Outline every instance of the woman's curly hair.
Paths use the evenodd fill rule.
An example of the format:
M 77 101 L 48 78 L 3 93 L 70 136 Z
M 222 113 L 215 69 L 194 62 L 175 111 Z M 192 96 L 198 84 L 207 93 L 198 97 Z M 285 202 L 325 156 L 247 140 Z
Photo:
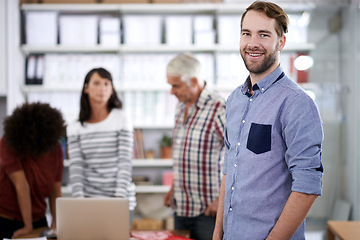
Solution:
M 63 119 L 61 112 L 47 104 L 36 102 L 38 103 L 26 103 L 16 108 L 10 116 L 6 117 L 3 123 L 4 129 L 4 140 L 9 147 L 19 156 L 31 156 L 35 157 L 47 152 L 53 148 L 64 134 L 65 132 L 65 122 Z

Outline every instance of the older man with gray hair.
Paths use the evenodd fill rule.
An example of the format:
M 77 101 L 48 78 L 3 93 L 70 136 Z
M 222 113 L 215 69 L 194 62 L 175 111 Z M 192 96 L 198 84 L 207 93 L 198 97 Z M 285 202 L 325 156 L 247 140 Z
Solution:
M 200 240 L 211 239 L 215 224 L 215 218 L 217 210 L 219 191 L 222 173 L 224 146 L 225 104 L 224 100 L 206 88 L 206 82 L 202 79 L 201 64 L 191 53 L 184 53 L 176 56 L 167 64 L 167 80 L 171 87 L 171 94 L 175 95 L 179 101 L 176 110 L 175 121 L 175 125 L 173 133 L 173 150 L 172 155 L 174 163 L 174 181 L 170 191 L 164 196 L 164 204 L 167 206 L 173 205 L 175 213 L 175 229 L 180 230 L 190 230 L 190 238 Z

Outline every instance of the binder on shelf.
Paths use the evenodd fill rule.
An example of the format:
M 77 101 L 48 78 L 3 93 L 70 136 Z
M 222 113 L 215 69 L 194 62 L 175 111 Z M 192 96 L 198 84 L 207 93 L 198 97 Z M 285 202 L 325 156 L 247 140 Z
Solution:
M 59 31 L 60 39 L 60 45 L 85 45 L 89 46 L 97 45 L 98 41 L 98 15 L 87 15 L 83 16 L 79 15 L 65 15 L 60 17 L 59 21 L 60 23 L 60 33 Z
M 43 70 L 44 61 L 44 57 L 41 55 L 30 55 L 26 60 L 26 71 L 25 76 L 26 74 L 25 83 L 26 85 L 41 84 L 43 83 L 43 74 L 44 68 Z
M 43 55 L 39 55 L 38 54 L 36 63 L 35 80 L 35 84 L 42 84 L 43 82 L 44 65 L 44 57 Z
M 215 43 L 215 32 L 213 28 L 213 17 L 209 15 L 209 16 L 203 15 L 205 16 L 200 15 L 202 16 L 194 16 L 194 44 L 203 45 L 211 45 Z
M 188 16 L 169 16 L 165 17 L 165 22 L 166 40 L 166 44 L 171 45 L 191 45 L 192 43 L 192 16 L 186 15 Z
M 100 18 L 99 23 L 99 35 L 100 45 L 109 46 L 118 46 L 120 43 L 120 19 L 115 17 L 103 17 L 105 18 Z
M 25 41 L 27 45 L 42 45 L 40 46 L 49 45 L 57 45 L 57 19 L 58 17 L 57 12 L 53 11 L 30 11 L 26 12 L 25 19 L 26 23 L 25 28 L 25 35 L 26 41 Z
M 241 16 L 239 15 L 220 15 L 218 18 L 217 22 L 218 34 L 218 41 L 220 45 L 228 45 L 238 47 L 238 46 L 240 39 L 240 26 Z
M 124 44 L 133 45 L 141 45 L 145 44 L 152 45 L 157 45 L 161 44 L 162 36 L 162 17 L 157 15 L 148 15 L 144 16 L 140 15 L 128 15 L 123 17 L 124 27 Z

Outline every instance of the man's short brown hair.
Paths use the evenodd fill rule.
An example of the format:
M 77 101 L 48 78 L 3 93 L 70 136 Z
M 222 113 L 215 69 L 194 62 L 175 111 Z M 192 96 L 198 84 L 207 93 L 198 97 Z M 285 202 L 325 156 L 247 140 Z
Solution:
M 242 16 L 241 21 L 241 29 L 243 24 L 243 20 L 248 11 L 252 10 L 257 11 L 263 13 L 268 17 L 276 20 L 276 24 L 275 28 L 277 33 L 279 37 L 283 36 L 284 34 L 288 32 L 288 28 L 289 20 L 287 15 L 283 9 L 276 4 L 271 2 L 260 1 L 256 1 L 250 5 L 245 11 Z

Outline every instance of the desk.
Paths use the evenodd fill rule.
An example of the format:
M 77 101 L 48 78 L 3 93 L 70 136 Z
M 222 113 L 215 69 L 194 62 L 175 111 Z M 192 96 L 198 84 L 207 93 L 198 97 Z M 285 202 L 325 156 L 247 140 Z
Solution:
M 23 235 L 17 238 L 34 238 L 39 237 L 40 234 L 44 231 L 48 229 L 47 227 L 40 227 L 42 228 L 38 228 L 34 229 L 28 234 Z
M 24 235 L 18 238 L 35 238 L 39 236 L 44 230 L 49 229 L 45 227 L 41 228 L 33 229 L 31 233 Z M 173 233 L 186 238 L 189 238 L 189 231 L 185 230 L 172 230 Z M 133 232 L 142 232 L 137 230 Z
M 337 239 L 344 240 L 359 240 L 360 238 L 360 221 L 328 221 L 327 224 L 327 230 L 328 240 L 333 240 Z

